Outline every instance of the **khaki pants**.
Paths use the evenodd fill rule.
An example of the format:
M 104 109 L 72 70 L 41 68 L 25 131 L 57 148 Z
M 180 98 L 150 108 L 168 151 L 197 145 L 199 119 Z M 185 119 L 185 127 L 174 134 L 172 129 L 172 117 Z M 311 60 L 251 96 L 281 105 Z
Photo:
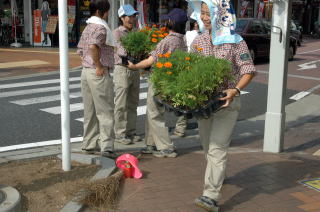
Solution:
M 113 84 L 112 79 L 108 73 L 102 76 L 96 76 L 95 69 L 89 68 L 83 68 L 81 76 L 81 90 L 83 99 L 84 109 L 84 129 L 83 142 L 82 149 L 91 150 L 100 147 L 101 151 L 113 151 L 114 141 L 114 97 Z
M 225 176 L 226 165 L 227 159 L 227 151 L 231 140 L 230 138 L 237 120 L 241 105 L 240 98 L 236 96 L 230 106 L 215 113 L 208 119 L 204 119 L 198 120 L 200 138 L 207 162 L 207 165 L 205 173 L 204 188 L 203 195 L 218 201 L 220 197 L 220 192 Z
M 162 106 L 158 106 L 155 102 L 153 98 L 154 96 L 153 86 L 151 82 L 149 80 L 149 85 L 147 97 L 147 108 L 146 137 L 145 139 L 146 145 L 156 146 L 158 150 L 162 150 L 167 149 L 173 150 L 175 149 L 172 141 L 169 136 L 168 129 L 168 128 L 165 124 L 164 114 L 165 110 L 166 109 Z
M 175 128 L 175 131 L 182 133 L 185 133 L 187 126 L 187 122 L 188 124 L 186 116 L 181 116 L 179 117 L 178 117 Z
M 115 109 L 114 113 L 115 121 L 115 126 L 114 126 L 116 138 L 118 138 L 132 135 L 136 132 L 137 109 L 139 101 L 140 83 L 140 76 L 139 71 L 135 71 L 125 68 L 127 67 L 117 65 L 114 70 L 115 102 Z

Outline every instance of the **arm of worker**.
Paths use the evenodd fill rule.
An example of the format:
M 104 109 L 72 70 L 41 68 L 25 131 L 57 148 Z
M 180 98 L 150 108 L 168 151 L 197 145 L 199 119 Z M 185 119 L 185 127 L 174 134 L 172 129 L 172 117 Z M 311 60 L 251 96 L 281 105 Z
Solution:
M 104 71 L 105 71 L 102 64 L 101 65 L 100 56 L 100 49 L 97 45 L 93 44 L 89 45 L 89 47 L 91 56 L 96 68 L 96 76 L 102 76 L 104 75 Z
M 231 49 L 234 59 L 234 64 L 237 68 L 241 76 L 235 88 L 229 88 L 223 92 L 227 95 L 224 97 L 219 99 L 221 100 L 225 100 L 227 102 L 221 107 L 228 107 L 231 103 L 236 95 L 240 95 L 240 91 L 246 87 L 251 81 L 256 74 L 256 70 L 248 49 L 247 44 L 244 42 L 246 41 L 242 41 L 238 44 L 234 44 L 232 51 Z
M 155 61 L 154 57 L 152 56 L 148 56 L 150 57 L 136 64 L 131 63 L 133 62 L 128 61 L 129 65 L 128 66 L 129 69 L 135 70 L 144 69 L 152 66 Z

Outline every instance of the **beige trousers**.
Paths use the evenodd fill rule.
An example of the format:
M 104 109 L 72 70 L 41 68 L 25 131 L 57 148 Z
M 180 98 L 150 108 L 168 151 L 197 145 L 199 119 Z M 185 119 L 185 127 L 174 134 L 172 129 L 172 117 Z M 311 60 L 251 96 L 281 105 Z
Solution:
M 188 121 L 187 123 L 187 118 L 185 116 L 181 116 L 179 117 L 178 117 L 175 128 L 175 131 L 183 133 L 186 131 L 187 125 Z
M 81 90 L 83 99 L 84 109 L 84 131 L 82 149 L 90 150 L 98 148 L 100 146 L 101 151 L 106 151 L 108 150 L 113 151 L 114 145 L 114 94 L 112 78 L 108 72 L 102 76 L 96 76 L 95 69 L 89 68 L 83 68 L 81 76 Z
M 162 150 L 167 149 L 174 150 L 175 148 L 172 141 L 169 136 L 168 129 L 168 128 L 165 123 L 164 113 L 166 109 L 162 106 L 157 105 L 153 98 L 154 96 L 153 86 L 151 82 L 149 80 L 149 85 L 147 97 L 147 105 L 146 130 L 146 135 L 145 139 L 146 145 L 156 146 L 158 150 Z
M 225 176 L 226 165 L 227 159 L 227 151 L 231 140 L 231 136 L 238 117 L 241 105 L 240 97 L 235 97 L 233 101 L 230 106 L 215 113 L 208 119 L 204 119 L 198 120 L 200 138 L 207 162 L 205 174 L 203 195 L 218 201 L 220 198 L 220 192 Z
M 115 97 L 115 109 L 114 113 L 115 121 L 115 127 L 114 125 L 116 139 L 117 138 L 129 136 L 135 133 L 136 129 L 137 109 L 139 101 L 140 83 L 140 76 L 139 71 L 135 71 L 128 69 L 125 66 L 115 65 L 114 75 Z

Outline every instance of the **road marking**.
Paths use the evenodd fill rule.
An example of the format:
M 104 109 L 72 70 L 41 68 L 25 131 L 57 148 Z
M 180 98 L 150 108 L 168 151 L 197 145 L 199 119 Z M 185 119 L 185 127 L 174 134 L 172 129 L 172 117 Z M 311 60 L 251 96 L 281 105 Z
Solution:
M 15 145 L 8 146 L 2 147 L 0 147 L 0 152 L 5 152 L 9 151 L 25 149 L 30 148 L 40 147 L 54 145 L 61 144 L 61 140 L 49 140 L 51 141 L 47 141 L 31 143 Z M 78 142 L 82 142 L 83 141 L 83 137 L 74 137 L 76 138 L 71 138 L 70 141 L 72 143 Z
M 22 61 L 16 62 L 18 61 L 12 62 L 0 63 L 0 69 L 3 68 L 7 68 L 24 67 L 29 66 L 44 65 L 49 64 L 48 62 L 39 60 L 32 60 L 30 61 Z
M 33 86 L 38 85 L 49 84 L 56 83 L 60 83 L 60 79 L 54 79 L 50 80 L 42 80 L 38 81 L 24 82 L 19 83 L 5 84 L 0 85 L 0 89 L 12 88 L 19 87 Z M 69 78 L 69 82 L 78 81 L 82 80 L 81 79 L 81 77 L 71 77 L 73 78 Z
M 289 77 L 291 77 L 305 79 L 320 81 L 320 78 L 314 77 L 304 76 L 298 75 L 288 74 Z M 259 70 L 257 71 L 258 73 L 267 74 L 268 76 L 269 72 L 268 71 Z
M 245 91 L 241 91 L 241 95 L 244 95 L 250 93 L 250 92 Z
M 140 89 L 143 88 L 147 88 L 148 87 L 148 83 L 141 83 L 140 85 Z
M 57 114 L 61 114 L 61 106 L 57 106 L 55 107 L 45 108 L 39 110 L 52 114 L 57 115 Z M 68 111 L 72 112 L 79 111 L 79 110 L 83 110 L 84 106 L 83 108 L 83 103 L 76 103 L 74 104 L 70 104 L 70 110 Z
M 296 94 L 289 98 L 289 99 L 293 100 L 297 100 L 296 101 L 303 98 L 304 97 L 310 94 L 310 92 L 305 91 L 301 91 L 303 92 L 300 92 Z
M 316 49 L 316 50 L 309 51 L 298 53 L 296 54 L 298 55 L 310 53 L 318 51 L 320 51 L 320 49 Z
M 9 97 L 17 96 L 22 95 L 32 94 L 43 93 L 54 91 L 60 91 L 60 86 L 54 86 L 52 87 L 38 88 L 22 90 L 17 91 L 1 92 L 0 94 L 0 98 Z M 73 85 L 69 85 L 69 89 L 72 89 L 79 88 L 82 86 L 79 84 L 71 84 Z
M 311 61 L 303 64 L 297 65 L 301 68 L 299 69 L 297 70 L 302 70 L 313 69 L 317 68 L 317 63 L 320 62 L 320 60 L 314 60 L 316 61 Z
M 61 95 L 59 94 L 60 95 L 55 95 L 40 97 L 25 99 L 13 101 L 10 101 L 10 103 L 14 103 L 15 104 L 24 106 L 27 105 L 37 104 L 51 102 L 55 101 L 59 101 L 61 99 Z M 81 92 L 73 92 L 75 93 L 70 93 L 70 99 L 77 98 L 81 97 Z
M 296 100 L 296 101 L 303 98 L 311 93 L 316 90 L 320 88 L 320 84 L 316 86 L 307 90 L 308 91 L 303 91 L 298 93 L 288 99 Z
M 137 116 L 145 115 L 146 113 L 147 106 L 145 105 L 143 106 L 139 106 L 137 109 Z M 82 118 L 74 119 L 77 121 L 83 122 L 84 120 L 83 116 Z
M 139 94 L 139 98 L 140 100 L 148 98 L 147 97 L 147 92 L 143 92 Z

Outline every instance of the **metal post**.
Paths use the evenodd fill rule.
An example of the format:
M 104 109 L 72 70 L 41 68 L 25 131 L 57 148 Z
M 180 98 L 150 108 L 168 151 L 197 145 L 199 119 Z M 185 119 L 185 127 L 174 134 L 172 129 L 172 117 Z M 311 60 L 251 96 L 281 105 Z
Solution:
M 277 153 L 283 150 L 285 119 L 284 95 L 285 97 L 286 88 L 288 65 L 289 32 L 290 22 L 289 22 L 291 15 L 291 0 L 280 0 L 273 3 L 271 38 L 270 61 L 269 72 L 268 95 L 267 108 L 265 124 L 264 144 L 263 151 Z
M 68 36 L 67 19 L 68 21 L 67 14 L 67 0 L 58 0 L 59 27 L 59 47 L 60 55 L 60 75 L 61 97 L 61 122 L 62 144 L 62 166 L 64 171 L 71 171 L 71 161 L 70 138 L 70 116 L 69 93 L 69 86 L 68 53 Z

